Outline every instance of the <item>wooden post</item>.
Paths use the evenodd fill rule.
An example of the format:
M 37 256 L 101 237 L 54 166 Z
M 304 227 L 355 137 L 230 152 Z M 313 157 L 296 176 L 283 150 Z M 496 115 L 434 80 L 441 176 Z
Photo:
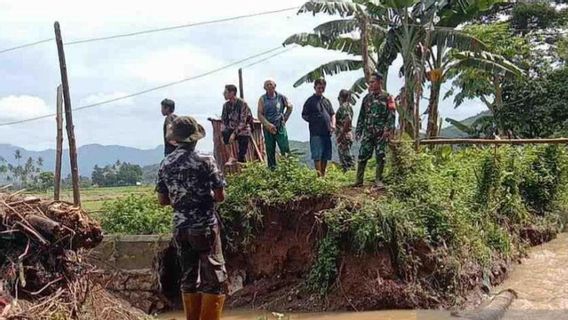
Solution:
M 239 80 L 239 86 L 240 98 L 243 99 L 244 99 L 243 83 L 242 72 L 242 68 L 239 68 L 238 72 Z
M 63 134 L 63 100 L 63 90 L 61 84 L 57 87 L 56 110 L 56 121 L 57 125 L 56 144 L 56 150 L 54 186 L 54 200 L 60 200 L 61 169 L 62 163 Z
M 69 144 L 70 161 L 72 178 L 73 192 L 73 198 L 75 206 L 80 206 L 79 176 L 77 160 L 76 140 L 75 140 L 71 101 L 69 90 L 69 86 L 67 72 L 63 43 L 61 35 L 60 26 L 58 22 L 55 22 L 54 25 L 60 68 L 63 91 L 65 113 L 66 127 Z

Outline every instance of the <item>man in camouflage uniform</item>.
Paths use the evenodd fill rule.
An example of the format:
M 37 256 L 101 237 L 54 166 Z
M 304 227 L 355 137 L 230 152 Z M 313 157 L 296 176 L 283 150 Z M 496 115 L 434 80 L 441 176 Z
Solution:
M 386 148 L 391 135 L 394 131 L 395 127 L 395 106 L 394 99 L 386 92 L 382 91 L 382 82 L 383 78 L 380 74 L 374 73 L 371 77 L 369 83 L 369 93 L 364 97 L 358 119 L 356 130 L 356 139 L 361 142 L 358 160 L 357 174 L 355 186 L 359 186 L 363 184 L 365 169 L 367 162 L 372 156 L 375 151 L 377 161 L 375 181 L 375 185 L 379 188 L 385 188 L 382 179 L 385 162 Z
M 207 320 L 220 319 L 225 297 L 222 293 L 227 274 L 222 251 L 218 216 L 215 207 L 215 202 L 223 202 L 225 182 L 212 157 L 199 155 L 195 150 L 196 142 L 205 136 L 204 128 L 192 117 L 180 116 L 168 127 L 167 138 L 176 142 L 178 147 L 162 161 L 158 174 L 156 189 L 160 205 L 171 205 L 174 210 L 174 240 L 177 250 L 179 262 L 182 269 L 181 288 L 186 320 Z
M 339 158 L 342 167 L 345 173 L 354 166 L 354 161 L 351 150 L 353 142 L 352 124 L 353 110 L 350 102 L 351 96 L 351 91 L 343 89 L 340 92 L 338 97 L 340 105 L 336 113 L 336 135 Z

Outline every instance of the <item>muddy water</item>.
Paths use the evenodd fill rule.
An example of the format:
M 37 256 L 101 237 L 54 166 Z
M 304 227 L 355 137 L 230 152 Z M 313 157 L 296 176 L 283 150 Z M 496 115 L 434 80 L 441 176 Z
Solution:
M 523 259 L 522 264 L 516 265 L 506 281 L 494 290 L 494 294 L 505 289 L 514 289 L 518 296 L 504 316 L 503 320 L 568 320 L 568 233 L 563 233 L 558 235 L 557 239 L 543 245 L 535 247 L 530 250 L 528 258 Z M 294 320 L 341 320 L 345 319 L 362 320 L 442 320 L 457 319 L 451 317 L 449 312 L 441 311 L 425 311 L 399 310 L 393 311 L 329 313 L 309 313 L 287 314 L 285 319 Z M 231 310 L 226 312 L 222 318 L 224 320 L 255 320 L 266 315 L 263 319 L 278 319 L 269 313 L 257 311 L 235 311 Z M 183 313 L 162 314 L 159 318 L 165 320 L 183 320 Z
M 329 313 L 309 313 L 285 314 L 283 320 L 342 320 L 346 319 L 361 320 L 446 320 L 452 319 L 448 312 L 440 311 L 427 311 L 398 310 L 394 311 L 359 312 Z M 279 318 L 269 313 L 249 311 L 227 311 L 222 318 L 224 320 L 253 320 L 262 319 L 275 320 Z M 158 319 L 169 320 L 184 320 L 183 314 L 179 313 L 162 314 Z
M 523 259 L 522 264 L 515 266 L 508 279 L 500 286 L 494 292 L 509 288 L 515 290 L 518 295 L 505 315 L 504 320 L 527 320 L 531 319 L 546 320 L 560 320 L 568 319 L 568 233 L 563 233 L 558 235 L 557 239 L 543 245 L 532 248 L 527 259 Z

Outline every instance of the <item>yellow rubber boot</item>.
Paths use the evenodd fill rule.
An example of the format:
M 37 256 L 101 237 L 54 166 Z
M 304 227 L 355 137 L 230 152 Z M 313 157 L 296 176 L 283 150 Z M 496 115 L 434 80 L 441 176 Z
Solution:
M 205 294 L 204 292 L 202 299 L 202 303 L 200 320 L 220 320 L 225 299 L 225 295 Z
M 202 305 L 202 293 L 182 293 L 183 302 L 184 310 L 186 316 L 186 320 L 200 320 L 200 316 Z

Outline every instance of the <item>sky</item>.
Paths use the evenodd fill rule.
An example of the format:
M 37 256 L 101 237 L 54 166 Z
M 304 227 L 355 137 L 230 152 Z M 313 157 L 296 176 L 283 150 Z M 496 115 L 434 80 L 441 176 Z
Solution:
M 204 73 L 279 46 L 290 35 L 301 32 L 309 32 L 320 23 L 337 18 L 325 15 L 297 14 L 297 9 L 286 12 L 225 22 L 123 38 L 72 45 L 65 48 L 72 104 L 74 108 L 126 95 Z M 113 0 L 86 1 L 54 0 L 50 1 L 0 0 L 0 50 L 11 47 L 53 37 L 53 21 L 60 21 L 64 42 L 185 24 L 300 6 L 305 1 L 216 0 L 200 1 L 198 6 L 192 1 L 151 1 Z M 163 118 L 160 113 L 160 101 L 166 97 L 176 101 L 176 114 L 194 116 L 211 133 L 211 127 L 207 118 L 220 116 L 224 100 L 222 94 L 225 84 L 238 84 L 238 68 L 259 60 L 264 56 L 207 76 L 106 105 L 74 112 L 75 133 L 78 146 L 87 144 L 120 145 L 151 149 L 162 143 Z M 55 41 L 32 47 L 0 54 L 0 123 L 55 113 L 56 87 L 61 83 Z M 263 93 L 263 81 L 268 78 L 275 79 L 278 91 L 288 97 L 295 107 L 288 124 L 289 139 L 304 141 L 309 139 L 307 124 L 301 118 L 301 106 L 313 92 L 313 85 L 307 84 L 294 88 L 293 83 L 304 74 L 322 64 L 336 59 L 355 58 L 346 54 L 310 47 L 297 47 L 243 70 L 245 100 L 256 115 L 258 97 Z M 0 144 L 12 144 L 31 150 L 54 148 L 56 130 L 54 117 L 0 128 Z M 486 109 L 479 101 L 468 101 L 455 110 L 450 98 L 440 103 L 441 117 L 464 119 Z M 327 78 L 327 96 L 337 109 L 337 95 L 340 89 L 349 87 L 363 72 L 353 71 Z M 397 73 L 402 61 L 398 58 L 389 72 L 387 88 L 394 95 L 403 84 Z M 201 141 L 198 148 L 211 152 L 212 140 L 210 136 Z M 359 102 L 354 109 L 357 115 L 360 106 Z M 422 108 L 428 101 L 421 101 Z

